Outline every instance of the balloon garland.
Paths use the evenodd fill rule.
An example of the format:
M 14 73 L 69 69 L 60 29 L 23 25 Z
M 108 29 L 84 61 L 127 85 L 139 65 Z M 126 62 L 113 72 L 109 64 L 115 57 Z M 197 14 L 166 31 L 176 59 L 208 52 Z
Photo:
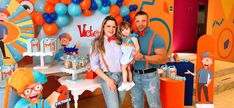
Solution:
M 69 16 L 74 17 L 76 17 L 82 14 L 82 15 L 86 16 L 90 16 L 92 15 L 94 11 L 98 10 L 103 14 L 110 14 L 115 17 L 119 25 L 123 20 L 125 20 L 129 22 L 133 22 L 136 11 L 138 7 L 138 6 L 134 4 L 129 6 L 122 6 L 124 0 L 45 0 L 47 1 L 42 0 L 38 0 L 34 5 L 35 5 L 35 10 L 38 12 L 34 15 L 33 19 L 34 23 L 38 25 L 42 25 L 43 27 L 44 32 L 49 36 L 55 35 L 58 31 L 60 27 L 61 28 L 68 25 L 69 23 Z

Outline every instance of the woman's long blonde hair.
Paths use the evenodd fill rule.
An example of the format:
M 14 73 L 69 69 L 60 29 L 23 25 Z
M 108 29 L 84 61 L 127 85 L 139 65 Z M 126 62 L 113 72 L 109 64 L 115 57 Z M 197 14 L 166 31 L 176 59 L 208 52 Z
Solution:
M 92 42 L 92 50 L 91 54 L 96 53 L 99 51 L 103 52 L 104 54 L 105 52 L 104 41 L 104 37 L 105 33 L 104 32 L 104 27 L 108 20 L 109 22 L 110 20 L 115 22 L 116 26 L 118 26 L 117 22 L 115 18 L 112 16 L 110 15 L 106 17 L 105 18 L 102 23 L 100 35 Z M 116 31 L 115 35 L 117 39 L 116 43 L 119 45 L 121 44 L 121 38 L 117 32 L 117 28 L 119 27 L 116 27 Z

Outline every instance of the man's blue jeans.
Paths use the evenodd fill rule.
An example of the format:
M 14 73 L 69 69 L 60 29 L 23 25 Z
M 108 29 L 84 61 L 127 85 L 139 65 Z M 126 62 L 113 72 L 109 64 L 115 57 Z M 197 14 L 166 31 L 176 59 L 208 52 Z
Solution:
M 121 106 L 123 102 L 125 97 L 125 93 L 126 93 L 125 91 L 121 91 L 121 92 L 117 90 L 115 91 L 113 91 L 108 88 L 105 80 L 101 79 L 101 84 L 102 90 L 104 97 L 107 107 L 108 108 L 120 108 L 120 106 Z M 117 73 L 105 72 L 105 74 L 111 78 L 116 82 L 117 86 L 116 88 L 118 88 L 122 83 L 122 72 Z
M 144 94 L 146 94 L 147 100 L 150 108 L 161 108 L 160 93 L 160 82 L 159 77 L 157 72 L 148 73 L 142 74 L 134 73 L 133 71 L 133 79 L 135 83 L 135 85 L 131 90 L 132 103 L 134 107 L 135 108 L 144 108 Z

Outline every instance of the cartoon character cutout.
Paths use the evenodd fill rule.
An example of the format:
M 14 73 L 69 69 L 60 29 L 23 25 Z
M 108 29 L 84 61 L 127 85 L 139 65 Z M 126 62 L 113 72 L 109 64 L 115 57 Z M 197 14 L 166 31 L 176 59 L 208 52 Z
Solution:
M 67 55 L 77 55 L 78 53 L 78 49 L 80 45 L 80 42 L 77 41 L 73 47 L 71 47 L 67 46 L 71 43 L 72 39 L 72 37 L 67 33 L 63 33 L 59 35 L 59 40 L 62 48 L 58 51 L 60 52 L 57 52 L 55 56 L 55 60 L 60 61 L 61 61 L 61 58 L 65 52 Z
M 3 59 L 10 59 L 10 57 L 6 56 L 6 54 L 4 44 L 4 40 L 8 35 L 8 28 L 6 27 L 7 26 L 2 23 L 7 20 L 7 19 L 10 15 L 9 11 L 6 9 L 0 9 L 0 46 L 3 57 Z
M 8 102 L 9 90 L 11 86 L 13 90 L 16 94 L 17 94 L 22 97 L 21 99 L 17 101 L 17 102 L 14 106 L 14 108 L 51 108 L 50 104 L 45 100 L 41 98 L 42 94 L 43 86 L 41 85 L 47 82 L 47 79 L 45 75 L 39 72 L 35 72 L 31 70 L 33 69 L 20 68 L 22 69 L 17 69 L 14 73 L 9 79 L 6 85 L 4 101 L 4 105 L 3 108 L 8 108 Z
M 184 73 L 186 74 L 190 74 L 195 76 L 198 77 L 198 86 L 197 90 L 198 100 L 196 103 L 201 103 L 201 93 L 203 90 L 205 97 L 206 103 L 211 103 L 209 99 L 209 90 L 208 88 L 212 79 L 213 75 L 212 76 L 212 71 L 210 69 L 211 65 L 212 67 L 213 61 L 213 55 L 209 52 L 204 52 L 201 57 L 202 57 L 201 63 L 202 61 L 203 68 L 199 69 L 199 70 L 196 74 L 196 75 L 191 72 L 188 70 L 189 71 Z

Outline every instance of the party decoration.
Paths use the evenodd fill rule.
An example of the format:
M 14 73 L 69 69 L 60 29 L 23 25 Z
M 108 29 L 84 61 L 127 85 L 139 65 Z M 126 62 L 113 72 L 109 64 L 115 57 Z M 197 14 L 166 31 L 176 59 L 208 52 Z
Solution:
M 120 15 L 124 17 L 128 15 L 130 11 L 128 7 L 126 6 L 122 6 L 120 9 Z
M 108 14 L 110 10 L 110 7 L 109 6 L 103 7 L 105 6 L 101 7 L 100 12 L 104 14 Z
M 57 19 L 57 14 L 54 12 L 50 14 L 50 17 L 53 21 Z
M 67 5 L 71 3 L 73 1 L 71 0 L 60 0 L 61 2 Z
M 129 13 L 130 20 L 133 21 L 134 21 L 134 16 L 135 18 L 136 11 L 133 11 Z
M 2 20 L 0 20 L 1 26 L 3 27 L 5 26 L 8 32 L 7 33 L 5 29 L 3 29 L 2 35 L 4 35 L 4 41 L 2 42 L 5 48 L 4 49 L 0 49 L 1 50 L 0 59 L 0 66 L 5 65 L 9 65 L 14 64 L 20 61 L 23 57 L 23 52 L 27 51 L 26 50 L 26 42 L 25 40 L 30 37 L 34 37 L 34 24 L 32 18 L 34 17 L 30 17 L 29 13 L 16 1 L 12 0 L 8 2 L 8 0 L 0 0 L 0 3 L 6 2 L 4 3 L 9 3 L 9 7 L 8 4 L 0 4 L 2 8 L 2 5 L 6 5 L 6 8 L 4 8 L 4 11 L 0 11 L 0 14 L 3 15 Z M 36 21 L 43 24 L 42 19 L 42 18 L 37 18 L 35 19 L 40 19 Z M 13 3 L 15 7 L 14 8 L 16 9 L 12 9 L 12 7 Z
M 120 16 L 116 16 L 115 18 L 118 24 L 119 25 L 123 20 L 123 18 L 119 15 Z
M 69 23 L 69 17 L 66 15 L 62 15 L 64 16 L 58 16 L 58 17 L 55 22 L 56 22 L 56 23 L 59 27 L 63 27 L 68 25 Z
M 68 12 L 71 16 L 75 17 L 73 16 L 79 16 L 82 12 L 81 7 L 79 5 L 72 3 L 68 5 Z
M 129 8 L 130 11 L 136 11 L 138 7 L 137 5 L 130 5 Z
M 42 12 L 43 14 L 44 10 L 44 6 L 46 5 L 46 2 L 43 0 L 37 0 L 34 5 L 35 6 L 35 10 L 38 12 Z
M 81 0 L 72 0 L 73 3 L 78 4 L 83 1 Z
M 0 9 L 7 8 L 10 2 L 10 0 L 0 0 L 0 5 L 1 3 L 0 8 Z
M 54 23 L 52 24 L 44 24 L 43 27 L 44 32 L 49 36 L 55 35 L 57 33 L 58 29 L 57 25 Z
M 60 1 L 58 0 L 47 0 L 47 2 L 52 4 L 55 5 Z M 38 1 L 39 1 L 40 0 L 38 0 Z
M 47 17 L 49 18 L 45 19 L 45 22 L 48 24 L 54 23 L 52 22 L 54 21 L 51 17 Z
M 115 17 L 116 16 L 120 14 L 120 8 L 116 5 L 112 5 L 110 8 L 110 14 Z
M 51 16 L 47 13 L 43 13 L 43 18 L 46 19 L 50 17 Z
M 97 10 L 98 6 L 95 2 L 94 0 L 91 0 L 91 5 L 89 9 L 90 10 Z
M 91 16 L 93 13 L 93 11 L 89 10 L 85 10 L 81 13 L 85 16 Z
M 44 8 L 44 11 L 50 14 L 51 13 L 55 11 L 54 5 L 49 3 L 47 3 Z
M 117 3 L 117 0 L 110 0 L 112 6 L 113 5 Z
M 42 13 L 36 12 L 38 13 L 34 13 L 33 18 L 34 23 L 38 25 L 43 25 L 45 22 L 43 18 Z
M 80 3 L 80 7 L 83 9 L 81 10 L 88 10 L 90 8 L 91 4 L 91 0 L 84 0 Z
M 66 5 L 62 3 L 59 3 L 55 5 L 55 12 L 59 15 L 65 15 L 67 11 L 68 10 Z
M 101 9 L 102 5 L 102 4 L 101 0 L 94 0 L 98 7 L 98 9 Z
M 47 4 L 44 0 L 38 0 L 35 4 L 36 11 L 41 12 L 41 14 L 36 14 L 35 18 L 33 18 L 34 21 L 37 25 L 43 25 L 43 30 L 44 30 L 46 34 L 50 36 L 54 34 L 56 34 L 58 28 L 56 27 L 63 27 L 68 25 L 69 23 L 69 16 L 75 17 L 80 15 L 87 16 L 91 16 L 94 12 L 94 11 L 98 9 L 102 14 L 110 14 L 115 17 L 119 25 L 123 20 L 123 19 L 126 20 L 131 23 L 134 22 L 134 17 L 136 12 L 135 12 L 138 7 L 137 5 L 133 4 L 129 6 L 128 7 L 124 1 L 125 0 L 46 0 Z M 55 30 L 51 30 L 50 28 L 56 28 Z M 122 5 L 126 5 L 127 6 L 122 6 Z M 43 24 L 47 23 L 44 26 Z

